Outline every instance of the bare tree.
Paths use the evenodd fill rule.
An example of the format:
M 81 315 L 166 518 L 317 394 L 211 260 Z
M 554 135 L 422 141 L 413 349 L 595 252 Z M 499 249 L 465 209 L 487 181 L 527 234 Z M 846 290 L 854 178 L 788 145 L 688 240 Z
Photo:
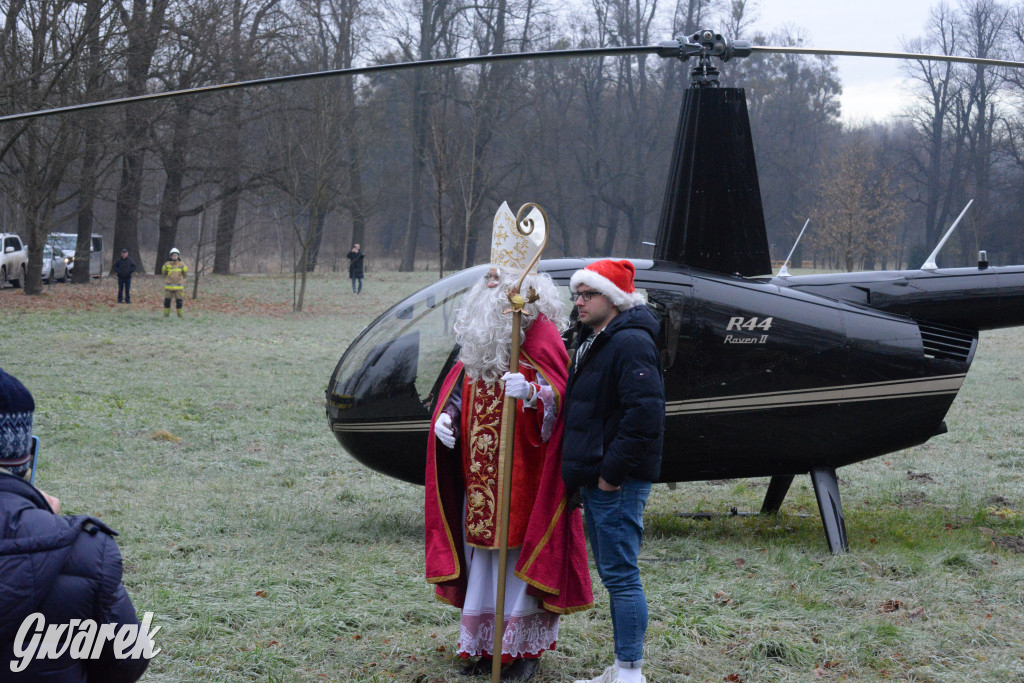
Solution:
M 854 138 L 836 156 L 819 167 L 820 179 L 819 200 L 811 216 L 816 226 L 812 239 L 814 245 L 832 255 L 847 272 L 884 255 L 890 258 L 897 242 L 893 238 L 902 219 L 902 209 L 893 186 L 893 170 L 880 168 L 865 140 Z
M 430 76 L 421 69 L 417 69 L 408 78 L 411 95 L 410 130 L 411 146 L 409 161 L 409 203 L 400 268 L 403 272 L 413 270 L 420 231 L 423 226 L 423 178 L 427 145 L 429 108 L 433 97 L 430 87 Z M 400 53 L 404 60 L 425 60 L 451 55 L 444 50 L 446 44 L 451 47 L 452 32 L 458 17 L 458 11 L 453 0 L 418 0 L 414 6 L 409 8 L 409 15 L 416 24 L 415 28 L 404 24 L 400 19 L 402 14 L 391 13 L 399 33 L 397 40 Z
M 151 121 L 151 107 L 137 104 L 124 108 L 123 145 L 120 183 L 117 195 L 113 247 L 115 253 L 126 247 L 134 260 L 141 262 L 138 227 L 145 158 L 149 139 L 148 132 Z M 131 11 L 121 8 L 120 15 L 126 30 L 126 43 L 124 55 L 124 79 L 125 95 L 131 97 L 145 94 L 154 55 L 164 31 L 164 19 L 169 0 L 152 0 L 152 6 L 145 0 L 132 0 Z
M 298 254 L 293 269 L 297 287 L 293 300 L 293 311 L 302 311 L 311 253 L 323 231 L 324 223 L 337 202 L 339 180 L 346 151 L 342 138 L 340 117 L 336 115 L 341 97 L 336 90 L 324 84 L 302 87 L 302 94 L 288 99 L 299 104 L 287 116 L 276 122 L 274 134 L 267 130 L 267 140 L 273 140 L 273 153 L 276 159 L 273 181 L 285 202 L 284 213 L 291 227 Z
M 217 198 L 201 200 L 188 207 L 182 206 L 194 188 L 208 182 L 212 171 L 202 151 L 213 144 L 210 136 L 204 134 L 209 120 L 204 117 L 197 121 L 197 115 L 202 115 L 199 102 L 192 98 L 179 98 L 165 106 L 150 128 L 152 146 L 163 167 L 164 179 L 159 205 L 157 246 L 154 258 L 154 272 L 158 272 L 172 247 L 176 246 L 180 219 L 202 213 Z M 162 49 L 157 53 L 154 71 L 166 91 L 191 88 L 212 81 L 217 56 L 216 28 L 223 23 L 221 4 L 189 1 L 177 3 L 171 7 L 167 19 L 167 38 Z
M 80 118 L 82 141 L 81 159 L 79 164 L 77 234 L 75 261 L 89 264 L 94 226 L 94 212 L 101 172 L 100 164 L 104 154 L 103 121 L 110 116 L 94 112 L 86 112 Z M 109 92 L 105 76 L 110 59 L 105 52 L 114 31 L 108 22 L 110 17 L 117 16 L 111 7 L 104 16 L 104 0 L 87 0 L 85 14 L 86 48 L 81 67 L 84 91 L 94 97 L 101 96 Z M 80 284 L 88 283 L 90 276 L 90 268 L 86 267 L 72 270 L 72 282 Z
M 913 199 L 923 205 L 925 243 L 935 245 L 938 241 L 941 228 L 947 221 L 950 204 L 942 202 L 949 159 L 950 136 L 949 121 L 959 94 L 960 81 L 956 78 L 956 68 L 952 63 L 921 60 L 906 63 L 904 69 L 918 84 L 918 96 L 913 109 L 907 114 L 916 135 L 915 145 L 907 150 L 910 170 L 919 189 Z M 946 55 L 956 54 L 959 48 L 959 29 L 953 11 L 944 3 L 931 10 L 924 38 L 909 41 L 903 46 L 906 51 L 923 53 L 933 51 Z
M 97 21 L 97 15 L 88 13 L 69 0 L 42 0 L 32 3 L 17 3 L 8 9 L 0 38 L 0 53 L 5 75 L 3 93 L 6 106 L 18 111 L 29 111 L 55 106 L 72 101 L 80 95 L 79 81 L 73 68 L 85 46 L 89 29 L 87 19 Z M 53 224 L 54 211 L 70 197 L 63 189 L 65 177 L 79 146 L 79 129 L 68 117 L 52 117 L 25 123 L 13 124 L 0 150 L 2 178 L 7 194 L 15 198 L 27 230 L 29 258 L 24 287 L 27 294 L 41 293 L 42 258 L 43 246 Z
M 217 152 L 220 165 L 219 187 L 221 199 L 216 228 L 214 265 L 213 273 L 226 274 L 231 273 L 231 258 L 239 207 L 243 192 L 255 182 L 256 171 L 247 172 L 246 154 L 247 146 L 242 136 L 255 110 L 254 95 L 247 92 L 234 91 L 225 95 L 225 104 L 219 115 L 219 143 Z M 226 40 L 227 52 L 220 76 L 232 80 L 243 80 L 253 78 L 261 74 L 284 38 L 288 21 L 282 10 L 280 0 L 226 0 L 228 20 Z

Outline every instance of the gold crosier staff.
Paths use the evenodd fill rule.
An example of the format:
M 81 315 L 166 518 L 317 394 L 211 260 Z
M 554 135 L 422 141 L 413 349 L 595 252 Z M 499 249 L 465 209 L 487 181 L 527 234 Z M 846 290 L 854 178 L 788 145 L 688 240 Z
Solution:
M 499 450 L 505 454 L 499 485 L 499 515 L 500 523 L 498 577 L 494 624 L 494 640 L 492 656 L 492 683 L 499 683 L 503 647 L 504 625 L 504 607 L 506 587 L 506 566 L 508 554 L 509 520 L 511 497 L 511 484 L 514 444 L 514 428 L 516 412 L 515 399 L 505 395 L 502 412 L 502 422 Z M 525 299 L 520 292 L 525 277 L 538 262 L 547 242 L 549 224 L 545 210 L 535 203 L 525 203 L 516 214 L 515 229 L 523 236 L 532 235 L 534 228 L 534 220 L 528 217 L 524 222 L 521 218 L 527 209 L 538 209 L 543 221 L 544 232 L 539 250 L 524 270 L 516 285 L 507 293 L 513 315 L 509 372 L 518 373 L 521 339 L 521 319 L 524 306 L 537 300 L 536 292 L 530 289 Z

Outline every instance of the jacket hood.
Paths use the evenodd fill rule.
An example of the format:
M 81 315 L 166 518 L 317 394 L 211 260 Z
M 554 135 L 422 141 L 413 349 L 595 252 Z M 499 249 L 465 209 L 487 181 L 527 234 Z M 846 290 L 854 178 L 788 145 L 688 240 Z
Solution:
M 604 329 L 603 332 L 612 335 L 627 329 L 636 329 L 646 331 L 656 342 L 660 326 L 658 321 L 648 306 L 642 305 L 620 311 Z
M 0 642 L 11 641 L 25 618 L 33 613 L 50 591 L 71 551 L 81 524 L 72 524 L 64 518 L 53 514 L 42 495 L 23 479 L 7 474 L 0 474 L 0 591 L 0 612 L 4 617 L 0 622 Z

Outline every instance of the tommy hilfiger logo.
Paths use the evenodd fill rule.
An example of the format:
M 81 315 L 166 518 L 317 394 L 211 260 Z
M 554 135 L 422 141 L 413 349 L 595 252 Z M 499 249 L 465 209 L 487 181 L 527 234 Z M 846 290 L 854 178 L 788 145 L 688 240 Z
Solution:
M 153 637 L 162 627 L 158 626 L 150 630 L 153 612 L 146 612 L 140 624 L 125 624 L 118 627 L 114 624 L 98 624 L 92 619 L 71 619 L 69 623 L 46 625 L 44 614 L 37 612 L 26 617 L 16 634 L 13 650 L 16 660 L 11 661 L 10 670 L 15 673 L 24 671 L 32 659 L 57 659 L 67 654 L 74 660 L 95 660 L 99 658 L 106 642 L 111 641 L 114 656 L 119 660 L 144 658 L 148 660 L 160 652 L 160 648 L 153 649 Z

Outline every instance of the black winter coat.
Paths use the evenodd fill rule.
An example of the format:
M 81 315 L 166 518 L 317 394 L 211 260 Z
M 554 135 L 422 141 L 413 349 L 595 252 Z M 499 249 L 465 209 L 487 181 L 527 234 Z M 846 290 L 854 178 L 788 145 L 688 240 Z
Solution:
M 120 278 L 130 278 L 137 268 L 133 260 L 129 257 L 125 258 L 119 258 L 115 259 L 113 268 L 116 274 Z
M 350 260 L 349 271 L 349 275 L 351 279 L 360 279 L 364 277 L 364 252 L 351 251 L 347 254 L 347 258 Z
M 33 659 L 26 669 L 17 673 L 11 671 L 11 661 L 21 661 L 14 653 L 14 642 L 20 626 L 28 615 L 41 611 L 47 624 L 68 625 L 72 619 L 92 619 L 98 624 L 139 624 L 135 610 L 122 582 L 122 559 L 111 530 L 100 522 L 87 516 L 64 517 L 53 514 L 41 493 L 21 478 L 0 472 L 0 680 L 18 683 L 24 681 L 43 681 L 47 683 L 134 682 L 141 676 L 149 662 L 144 658 L 117 660 L 109 639 L 97 660 L 72 659 L 69 648 L 57 659 Z M 30 633 L 22 644 L 26 647 L 31 641 Z
M 659 328 L 658 321 L 645 305 L 622 311 L 598 334 L 579 367 L 573 366 L 566 392 L 562 449 L 562 477 L 568 489 L 597 484 L 599 476 L 616 487 L 630 478 L 654 482 L 660 474 L 663 439 L 665 405 L 663 376 L 660 357 L 655 341 Z

